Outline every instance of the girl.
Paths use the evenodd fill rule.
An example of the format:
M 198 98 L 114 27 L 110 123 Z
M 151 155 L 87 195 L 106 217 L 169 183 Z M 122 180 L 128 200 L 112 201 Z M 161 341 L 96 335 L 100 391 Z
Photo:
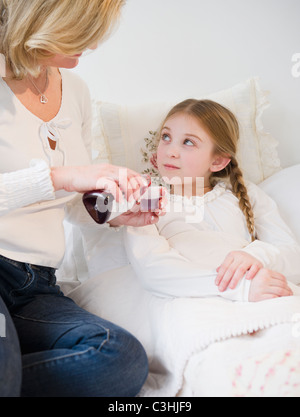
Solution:
M 82 53 L 87 49 L 92 49 L 107 36 L 119 17 L 124 0 L 0 0 L 0 54 L 5 63 L 0 81 L 0 314 L 6 316 L 7 338 L 0 338 L 0 396 L 135 396 L 139 391 L 147 375 L 148 365 L 143 347 L 132 335 L 120 328 L 79 308 L 73 301 L 63 295 L 56 283 L 55 272 L 64 257 L 65 245 L 63 223 L 65 212 L 72 221 L 88 222 L 80 193 L 108 186 L 115 191 L 117 200 L 121 199 L 121 192 L 125 193 L 127 199 L 140 197 L 140 188 L 144 183 L 140 175 L 127 169 L 127 175 L 119 175 L 120 167 L 91 164 L 91 103 L 87 87 L 78 77 L 66 70 L 77 66 Z M 150 213 L 131 213 L 115 219 L 112 226 L 128 225 L 143 226 L 159 219 Z M 77 199 L 81 210 L 77 210 Z
M 253 301 L 292 295 L 291 284 L 287 284 L 287 278 L 296 284 L 300 283 L 300 248 L 290 231 L 282 220 L 273 201 L 269 198 L 255 185 L 245 183 L 236 158 L 239 135 L 239 127 L 236 119 L 230 111 L 217 103 L 207 100 L 187 100 L 174 107 L 167 116 L 158 134 L 157 167 L 163 180 L 170 185 L 169 203 L 166 216 L 155 225 L 136 230 L 129 227 L 125 232 L 126 249 L 131 263 L 137 274 L 143 281 L 145 287 L 160 296 L 191 297 L 213 296 L 217 295 L 234 300 Z

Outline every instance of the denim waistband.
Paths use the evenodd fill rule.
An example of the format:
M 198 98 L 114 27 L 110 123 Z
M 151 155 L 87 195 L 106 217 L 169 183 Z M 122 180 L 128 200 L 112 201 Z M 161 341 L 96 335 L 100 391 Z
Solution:
M 56 269 L 51 267 L 43 266 L 27 263 L 22 262 L 11 259 L 4 256 L 0 254 L 0 260 L 2 260 L 11 264 L 22 270 L 26 270 L 29 268 L 28 267 L 33 269 L 36 270 L 41 273 L 45 272 L 54 275 L 56 271 Z

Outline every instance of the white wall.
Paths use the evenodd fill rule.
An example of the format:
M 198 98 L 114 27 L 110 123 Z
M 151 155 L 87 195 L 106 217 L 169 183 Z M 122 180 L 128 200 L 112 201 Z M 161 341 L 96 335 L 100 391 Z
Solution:
M 261 88 L 270 91 L 271 107 L 265 112 L 264 125 L 280 142 L 279 152 L 283 166 L 290 166 L 300 162 L 300 67 L 291 62 L 295 53 L 300 53 L 300 0 L 127 0 L 119 28 L 107 42 L 100 46 L 98 50 L 83 58 L 79 66 L 75 71 L 85 79 L 90 88 L 93 98 L 120 103 L 165 100 L 198 96 L 230 87 L 253 76 L 259 76 Z M 294 76 L 291 74 L 294 65 Z

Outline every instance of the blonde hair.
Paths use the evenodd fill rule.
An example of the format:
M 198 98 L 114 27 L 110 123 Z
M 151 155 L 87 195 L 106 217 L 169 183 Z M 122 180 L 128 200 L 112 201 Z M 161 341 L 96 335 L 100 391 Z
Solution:
M 22 79 L 27 75 L 38 76 L 40 72 L 40 65 L 42 60 L 58 54 L 67 55 L 74 55 L 82 52 L 90 46 L 105 39 L 110 33 L 120 14 L 121 7 L 125 4 L 125 0 L 0 0 L 0 51 L 5 57 L 7 63 L 15 78 Z
M 200 122 L 202 127 L 207 130 L 215 144 L 215 154 L 230 157 L 231 161 L 223 170 L 212 174 L 211 181 L 213 186 L 217 178 L 229 178 L 232 188 L 233 194 L 238 198 L 240 208 L 245 216 L 248 230 L 253 240 L 255 240 L 255 234 L 254 215 L 241 169 L 236 158 L 240 132 L 238 121 L 231 111 L 219 104 L 210 100 L 198 100 L 190 99 L 180 103 L 173 107 L 166 117 L 163 123 L 158 136 L 159 141 L 161 136 L 161 131 L 167 120 L 174 115 L 178 113 L 183 113 L 194 117 Z

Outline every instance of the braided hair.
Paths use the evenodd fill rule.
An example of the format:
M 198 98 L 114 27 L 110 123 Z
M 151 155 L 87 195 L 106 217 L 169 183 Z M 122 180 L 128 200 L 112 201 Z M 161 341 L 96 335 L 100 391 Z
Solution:
M 237 198 L 239 202 L 239 206 L 243 213 L 246 219 L 247 227 L 253 241 L 256 239 L 255 232 L 254 216 L 252 208 L 248 194 L 245 184 L 242 172 L 235 157 L 231 157 L 231 161 L 227 167 L 218 173 L 214 173 L 214 177 L 219 178 L 229 177 L 230 182 L 232 186 L 232 192 Z

